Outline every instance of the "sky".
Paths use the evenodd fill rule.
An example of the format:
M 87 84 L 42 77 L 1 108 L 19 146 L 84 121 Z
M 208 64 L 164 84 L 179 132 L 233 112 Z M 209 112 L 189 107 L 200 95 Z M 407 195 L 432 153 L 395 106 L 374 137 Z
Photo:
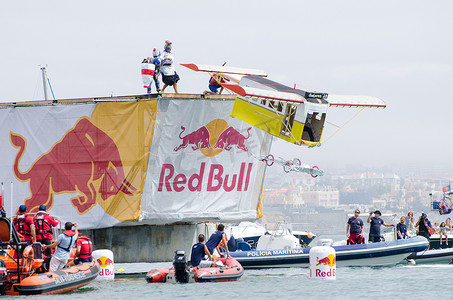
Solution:
M 347 121 L 357 113 L 357 109 L 329 109 L 322 146 L 310 149 L 274 139 L 271 153 L 286 159 L 297 157 L 305 164 L 318 166 L 327 172 L 335 168 L 360 167 L 369 170 L 384 169 L 431 172 L 453 172 L 453 151 L 452 127 L 453 98 L 450 93 L 453 78 L 453 2 L 408 0 L 396 1 L 325 0 L 315 1 L 229 1 L 225 2 L 195 1 L 35 1 L 0 1 L 0 102 L 14 102 L 44 99 L 40 67 L 45 65 L 56 99 L 62 99 L 144 94 L 140 73 L 140 60 L 151 55 L 154 47 L 162 50 L 165 40 L 171 40 L 176 63 L 191 63 L 221 65 L 266 70 L 269 79 L 305 90 L 341 94 L 377 96 L 386 102 L 387 109 L 365 109 L 332 136 L 337 128 Z M 181 78 L 178 87 L 180 93 L 202 93 L 207 87 L 208 75 L 194 72 L 177 64 L 177 71 Z

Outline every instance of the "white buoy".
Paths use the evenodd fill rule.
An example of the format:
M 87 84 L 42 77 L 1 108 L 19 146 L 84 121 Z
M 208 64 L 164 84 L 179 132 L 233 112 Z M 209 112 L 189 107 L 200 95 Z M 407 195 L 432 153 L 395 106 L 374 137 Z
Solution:
M 310 276 L 312 278 L 319 278 L 331 280 L 336 280 L 336 253 L 334 247 L 324 246 L 317 246 L 311 248 L 309 254 Z
M 100 270 L 99 275 L 96 279 L 103 280 L 110 280 L 114 279 L 115 272 L 114 271 L 114 256 L 112 251 L 107 249 L 99 249 L 101 250 L 96 250 L 92 252 L 92 255 L 94 259 L 96 259 L 100 266 Z

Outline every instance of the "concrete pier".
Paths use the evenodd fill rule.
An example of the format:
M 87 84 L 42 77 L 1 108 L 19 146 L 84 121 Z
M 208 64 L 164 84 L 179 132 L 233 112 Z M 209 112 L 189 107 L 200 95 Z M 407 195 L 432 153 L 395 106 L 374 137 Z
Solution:
M 175 250 L 185 250 L 188 256 L 190 256 L 191 248 L 197 241 L 198 234 L 203 233 L 207 239 L 216 229 L 216 224 L 212 223 L 203 223 L 199 224 L 150 225 L 120 226 L 102 229 L 88 230 L 83 230 L 84 235 L 90 237 L 94 245 L 94 250 L 99 249 L 109 249 L 113 251 L 115 258 L 115 262 L 122 263 L 171 261 L 173 258 Z

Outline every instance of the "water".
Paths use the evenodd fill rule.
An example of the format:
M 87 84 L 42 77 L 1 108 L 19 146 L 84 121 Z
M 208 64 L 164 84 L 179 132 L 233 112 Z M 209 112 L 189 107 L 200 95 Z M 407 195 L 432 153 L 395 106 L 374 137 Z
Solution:
M 109 299 L 177 299 L 181 298 L 190 299 L 308 299 L 337 299 L 370 297 L 384 299 L 434 299 L 438 298 L 447 299 L 451 297 L 449 287 L 453 282 L 453 265 L 405 265 L 401 264 L 393 267 L 354 268 L 348 267 L 337 268 L 337 279 L 331 281 L 309 278 L 309 268 L 285 268 L 279 269 L 245 270 L 242 278 L 235 282 L 177 284 L 147 283 L 142 275 L 137 275 L 132 278 L 120 278 L 110 281 L 96 281 L 82 288 L 64 295 L 42 296 L 35 296 L 31 298 L 52 299 L 63 299 L 67 300 L 78 299 L 102 300 Z M 163 264 L 146 264 L 146 266 L 161 267 Z M 2 299 L 17 299 L 26 297 L 2 297 Z

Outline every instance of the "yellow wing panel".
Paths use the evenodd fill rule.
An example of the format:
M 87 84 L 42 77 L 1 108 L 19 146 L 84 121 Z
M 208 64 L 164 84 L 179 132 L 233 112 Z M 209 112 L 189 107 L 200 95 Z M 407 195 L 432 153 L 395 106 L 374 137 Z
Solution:
M 304 124 L 296 121 L 293 122 L 290 133 L 286 134 L 282 134 L 282 127 L 285 122 L 285 119 L 283 115 L 276 112 L 275 109 L 262 107 L 253 103 L 253 101 L 248 101 L 238 98 L 236 98 L 233 110 L 230 116 L 244 121 L 251 125 L 263 130 L 274 136 L 278 137 L 284 140 L 298 145 L 300 142 L 304 126 Z

